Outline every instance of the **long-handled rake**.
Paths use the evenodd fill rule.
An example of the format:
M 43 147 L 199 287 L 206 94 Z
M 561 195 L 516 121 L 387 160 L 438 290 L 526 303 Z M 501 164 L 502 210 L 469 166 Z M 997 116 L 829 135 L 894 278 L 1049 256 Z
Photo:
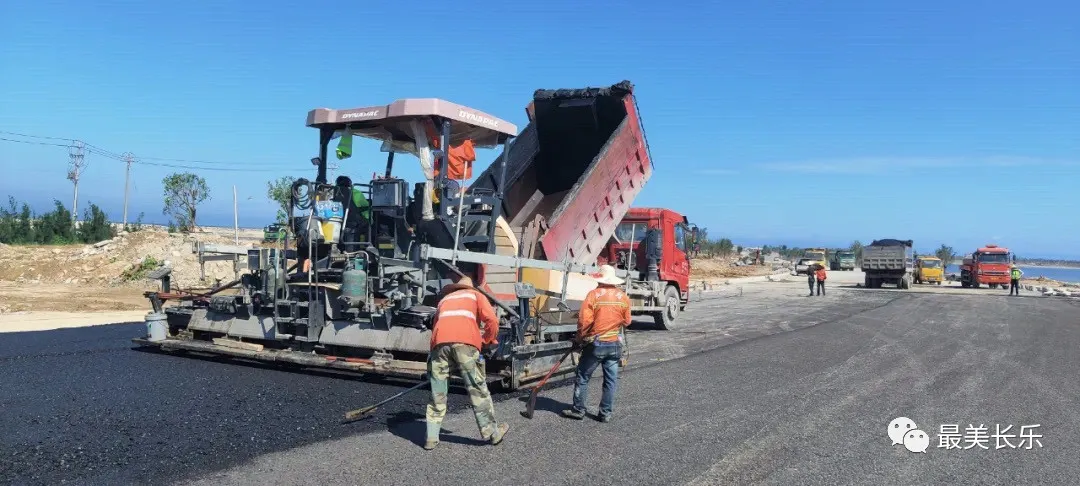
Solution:
M 572 346 L 558 361 L 549 371 L 545 376 L 536 386 L 532 388 L 526 411 L 522 412 L 523 416 L 530 419 L 533 418 L 537 397 L 541 389 L 553 374 L 576 348 Z
M 370 406 L 346 412 L 342 423 L 348 423 L 363 419 L 371 414 L 380 406 L 397 399 L 407 394 L 420 389 L 426 386 L 430 383 L 425 376 L 423 381 L 390 397 Z

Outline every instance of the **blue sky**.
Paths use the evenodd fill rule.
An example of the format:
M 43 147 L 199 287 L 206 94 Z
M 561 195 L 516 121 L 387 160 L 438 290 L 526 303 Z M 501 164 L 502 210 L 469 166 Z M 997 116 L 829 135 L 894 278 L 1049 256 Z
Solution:
M 318 137 L 303 122 L 310 108 L 367 106 L 405 97 L 438 97 L 468 105 L 525 126 L 524 107 L 535 89 L 606 85 L 625 79 L 634 81 L 657 172 L 635 204 L 676 208 L 716 236 L 727 236 L 739 243 L 845 244 L 855 239 L 910 238 L 926 250 L 946 242 L 962 252 L 994 240 L 1025 256 L 1080 257 L 1080 199 L 1080 6 L 1074 2 L 871 2 L 846 0 L 795 2 L 589 2 L 460 2 L 280 2 L 70 2 L 13 0 L 0 7 L 0 131 L 80 139 L 114 153 L 132 152 L 143 161 L 133 165 L 130 219 L 144 211 L 150 221 L 161 221 L 161 178 L 176 169 L 148 163 L 235 169 L 203 172 L 214 194 L 199 216 L 204 224 L 232 223 L 232 185 L 237 185 L 242 226 L 262 226 L 274 213 L 265 196 L 265 181 L 286 174 L 309 176 Z M 68 157 L 65 148 L 0 140 L 0 194 L 27 200 L 43 211 L 53 198 L 70 205 L 72 186 L 65 178 Z M 125 165 L 90 153 L 80 187 L 80 208 L 93 201 L 120 219 Z M 374 146 L 361 146 L 340 168 L 356 179 L 381 169 L 384 159 Z M 401 176 L 418 178 L 418 166 L 397 162 Z M 50 140 L 0 134 L 0 138 L 45 142 Z

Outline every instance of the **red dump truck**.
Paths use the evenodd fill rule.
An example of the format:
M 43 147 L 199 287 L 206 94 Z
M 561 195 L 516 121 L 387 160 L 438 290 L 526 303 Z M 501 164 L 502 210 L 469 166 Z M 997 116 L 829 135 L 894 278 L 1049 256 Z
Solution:
M 697 228 L 684 216 L 674 210 L 662 208 L 631 208 L 616 229 L 613 237 L 598 259 L 598 263 L 611 265 L 628 271 L 634 279 L 642 281 L 653 280 L 663 282 L 665 295 L 664 310 L 651 313 L 658 327 L 668 329 L 675 326 L 679 311 L 683 310 L 690 297 L 690 265 L 688 241 L 695 241 Z
M 1011 256 L 1008 248 L 1001 247 L 991 244 L 987 244 L 964 258 L 960 267 L 960 278 L 961 286 L 965 288 L 979 288 L 982 284 L 992 288 L 998 287 L 1008 288 L 1010 283 L 1010 272 Z
M 148 335 L 133 341 L 168 351 L 193 351 L 265 361 L 416 378 L 424 374 L 439 290 L 461 276 L 469 275 L 497 306 L 499 315 L 498 348 L 486 351 L 488 378 L 512 390 L 543 376 L 571 346 L 576 329 L 574 309 L 596 284 L 597 263 L 623 222 L 642 222 L 655 234 L 645 260 L 619 270 L 634 303 L 634 314 L 651 315 L 669 329 L 689 294 L 685 258 L 686 219 L 671 210 L 629 211 L 632 204 L 654 169 L 630 82 L 603 88 L 536 91 L 527 109 L 529 124 L 519 133 L 513 124 L 472 108 L 433 98 L 402 99 L 389 104 L 346 109 L 317 108 L 308 113 L 307 125 L 318 130 L 318 156 L 310 160 L 317 168 L 315 181 L 300 179 L 292 186 L 285 250 L 263 248 L 248 250 L 248 275 L 209 294 L 171 290 L 167 270 L 154 273 L 162 282 L 163 291 L 146 293 L 154 310 L 147 317 Z M 387 156 L 386 173 L 365 183 L 327 182 L 327 156 L 351 157 L 353 135 L 381 141 Z M 468 145 L 478 148 L 502 148 L 502 154 L 465 189 L 447 178 L 453 152 Z M 418 156 L 427 180 L 412 185 L 392 174 L 396 152 Z M 360 199 L 371 203 L 360 209 Z

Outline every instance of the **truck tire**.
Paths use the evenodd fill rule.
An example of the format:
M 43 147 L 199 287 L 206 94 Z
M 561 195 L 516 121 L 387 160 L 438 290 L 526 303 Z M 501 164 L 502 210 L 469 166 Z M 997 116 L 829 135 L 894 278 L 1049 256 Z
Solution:
M 664 330 L 674 330 L 677 326 L 676 322 L 679 314 L 681 302 L 679 294 L 677 290 L 674 286 L 670 285 L 666 287 L 664 295 L 664 304 L 665 310 L 654 314 L 654 320 L 656 325 Z

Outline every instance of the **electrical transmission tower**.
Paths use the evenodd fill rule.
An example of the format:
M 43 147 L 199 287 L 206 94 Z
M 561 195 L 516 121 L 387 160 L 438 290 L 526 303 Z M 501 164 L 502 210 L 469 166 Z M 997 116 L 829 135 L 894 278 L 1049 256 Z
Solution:
M 128 202 L 129 198 L 129 190 L 130 172 L 131 166 L 134 160 L 134 155 L 129 152 L 123 153 L 123 158 L 126 164 L 124 198 L 123 221 L 123 227 L 127 229 Z
M 74 192 L 72 210 L 72 217 L 73 221 L 77 219 L 78 186 L 81 175 L 86 166 L 84 147 L 83 142 L 75 140 L 69 148 L 69 157 L 70 159 L 67 179 L 72 181 L 74 186 Z

